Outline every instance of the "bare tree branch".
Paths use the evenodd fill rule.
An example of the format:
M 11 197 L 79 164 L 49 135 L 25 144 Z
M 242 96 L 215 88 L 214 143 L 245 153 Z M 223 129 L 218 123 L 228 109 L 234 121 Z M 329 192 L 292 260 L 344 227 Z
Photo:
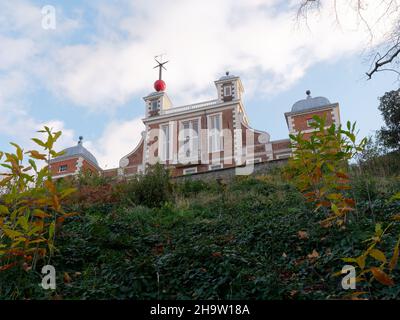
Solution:
M 373 56 L 370 71 L 365 73 L 370 80 L 375 73 L 383 71 L 392 71 L 400 74 L 400 72 L 395 70 L 394 64 L 400 60 L 400 5 L 398 0 L 381 0 L 378 7 L 384 6 L 383 9 L 383 13 L 374 22 L 368 21 L 364 13 L 366 10 L 368 3 L 364 0 L 349 0 L 348 5 L 357 15 L 361 22 L 366 28 L 369 35 L 369 42 L 371 46 L 370 50 L 376 52 Z M 393 28 L 386 36 L 385 42 L 379 46 L 379 48 L 374 47 L 373 41 L 374 39 L 374 28 L 377 28 L 377 25 L 382 19 L 384 23 L 388 16 L 395 18 Z M 322 4 L 322 0 L 301 0 L 297 13 L 297 21 L 303 19 L 307 22 L 309 13 L 321 9 Z M 337 0 L 332 0 L 335 13 L 335 19 L 339 27 L 340 25 L 340 19 L 338 11 L 338 5 Z

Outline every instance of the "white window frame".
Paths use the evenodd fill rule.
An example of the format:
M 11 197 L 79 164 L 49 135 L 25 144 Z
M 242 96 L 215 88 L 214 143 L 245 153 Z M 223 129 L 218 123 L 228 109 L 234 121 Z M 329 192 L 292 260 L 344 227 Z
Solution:
M 60 165 L 59 168 L 58 172 L 60 173 L 65 172 L 69 171 L 68 170 L 68 165 L 66 164 L 62 165 Z M 63 169 L 65 170 L 62 170 Z
M 183 175 L 187 175 L 197 173 L 197 167 L 192 167 L 184 169 L 183 170 Z
M 287 153 L 289 154 L 280 154 L 276 155 L 276 159 L 286 159 L 291 157 L 291 154 Z
M 212 153 L 219 152 L 223 151 L 223 132 L 222 123 L 223 125 L 222 116 L 222 112 L 218 113 L 216 113 L 208 115 L 207 116 L 207 137 L 208 153 Z M 219 148 L 214 149 L 216 150 L 211 150 L 210 138 L 211 139 L 215 142 L 218 140 L 217 134 L 214 134 L 214 138 L 212 138 L 212 130 L 213 130 L 212 125 L 212 118 L 216 116 L 219 116 L 219 137 L 220 141 L 219 144 Z
M 157 111 L 158 109 L 158 100 L 152 100 L 151 103 L 151 111 Z M 154 107 L 155 105 L 155 109 Z
M 200 160 L 201 148 L 201 117 L 197 117 L 193 118 L 183 119 L 179 121 L 178 144 L 178 159 L 183 160 L 187 162 Z M 187 157 L 184 151 L 184 149 L 183 145 L 186 138 L 182 139 L 181 140 L 183 133 L 184 127 L 183 123 L 185 122 L 189 122 L 189 132 L 193 132 L 193 121 L 197 121 L 198 126 L 197 131 L 197 152 L 191 154 L 191 156 Z M 193 141 L 194 141 L 193 137 L 189 137 L 189 150 L 192 150 L 194 148 Z
M 232 90 L 231 85 L 227 85 L 223 87 L 224 89 L 223 88 L 224 92 L 224 95 L 225 97 L 232 96 Z M 227 92 L 227 89 L 229 89 L 229 92 Z
M 209 172 L 210 171 L 221 169 L 223 168 L 223 164 L 219 163 L 220 164 L 213 164 L 209 165 L 208 170 L 209 168 Z
M 311 128 L 311 124 L 316 122 L 315 121 L 315 120 L 311 118 L 312 119 L 307 119 L 306 123 L 307 121 L 307 127 Z
M 168 122 L 167 124 L 161 124 L 160 126 L 159 145 L 160 157 L 161 161 L 168 161 L 172 160 L 172 147 L 171 126 Z M 167 128 L 168 132 L 168 140 L 166 143 L 166 138 L 164 130 L 164 128 Z M 164 146 L 168 146 L 167 151 L 167 153 Z

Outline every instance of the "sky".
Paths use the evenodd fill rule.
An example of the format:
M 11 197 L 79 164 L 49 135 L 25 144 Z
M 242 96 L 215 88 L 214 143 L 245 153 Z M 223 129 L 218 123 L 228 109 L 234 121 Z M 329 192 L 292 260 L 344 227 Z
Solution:
M 373 38 L 362 20 L 347 5 L 350 1 L 340 1 L 337 9 L 340 19 L 336 21 L 332 1 L 324 1 L 325 5 L 306 20 L 296 20 L 299 0 L 205 0 L 201 1 L 175 0 L 68 1 L 0 0 L 0 150 L 10 151 L 9 141 L 17 142 L 27 150 L 34 146 L 30 140 L 44 124 L 64 132 L 57 146 L 59 150 L 76 144 L 80 135 L 84 136 L 84 144 L 96 157 L 102 168 L 112 168 L 118 166 L 119 159 L 134 149 L 140 139 L 145 108 L 142 98 L 154 90 L 153 83 L 158 77 L 153 56 L 164 54 L 169 61 L 162 76 L 167 85 L 167 93 L 175 106 L 215 99 L 217 93 L 213 82 L 227 72 L 241 77 L 245 91 L 244 101 L 251 127 L 269 132 L 272 140 L 288 138 L 288 132 L 284 115 L 297 100 L 304 99 L 306 90 L 311 90 L 312 96 L 324 96 L 340 105 L 342 122 L 356 120 L 360 137 L 372 134 L 384 124 L 378 110 L 378 97 L 389 91 L 398 88 L 397 76 L 388 72 L 376 74 L 371 80 L 366 80 L 365 73 L 369 68 L 368 52 L 383 43 L 385 34 L 391 29 L 395 16 L 388 15 L 379 20 L 384 8 L 379 5 L 381 1 L 364 1 L 363 17 L 374 26 Z M 55 25 L 48 19 L 54 11 Z

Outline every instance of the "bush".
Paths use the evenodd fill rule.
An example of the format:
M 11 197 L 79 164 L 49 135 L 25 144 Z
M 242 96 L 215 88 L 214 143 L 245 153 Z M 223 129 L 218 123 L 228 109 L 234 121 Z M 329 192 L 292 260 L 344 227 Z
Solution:
M 146 174 L 140 174 L 126 183 L 125 187 L 120 187 L 122 192 L 131 203 L 151 207 L 160 207 L 169 200 L 171 199 L 172 189 L 172 185 L 170 179 L 169 171 L 160 164 L 155 164 L 157 165 L 149 166 L 146 170 Z

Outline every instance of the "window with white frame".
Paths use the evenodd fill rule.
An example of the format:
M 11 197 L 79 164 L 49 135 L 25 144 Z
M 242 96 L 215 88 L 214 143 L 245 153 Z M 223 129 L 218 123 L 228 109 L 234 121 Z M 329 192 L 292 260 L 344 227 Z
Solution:
M 158 100 L 153 100 L 151 103 L 151 111 L 157 111 L 158 107 Z
M 160 157 L 162 161 L 172 160 L 171 159 L 171 141 L 170 126 L 168 125 L 163 125 L 161 126 L 160 135 Z
M 59 166 L 59 172 L 66 172 L 68 169 L 68 165 L 63 165 Z
M 213 115 L 208 117 L 208 142 L 209 152 L 217 152 L 221 151 L 222 147 L 222 138 L 221 133 L 222 123 L 222 119 L 221 114 L 216 114 L 218 115 Z
M 179 137 L 180 139 L 180 158 L 187 159 L 198 159 L 199 155 L 199 145 L 200 147 L 199 138 L 199 119 L 192 119 L 190 120 L 185 120 L 181 122 Z
M 307 126 L 310 127 L 311 127 L 314 122 L 315 124 L 315 120 L 311 118 L 309 119 L 307 119 Z
M 224 96 L 231 96 L 231 87 L 230 85 L 228 86 L 224 86 Z

